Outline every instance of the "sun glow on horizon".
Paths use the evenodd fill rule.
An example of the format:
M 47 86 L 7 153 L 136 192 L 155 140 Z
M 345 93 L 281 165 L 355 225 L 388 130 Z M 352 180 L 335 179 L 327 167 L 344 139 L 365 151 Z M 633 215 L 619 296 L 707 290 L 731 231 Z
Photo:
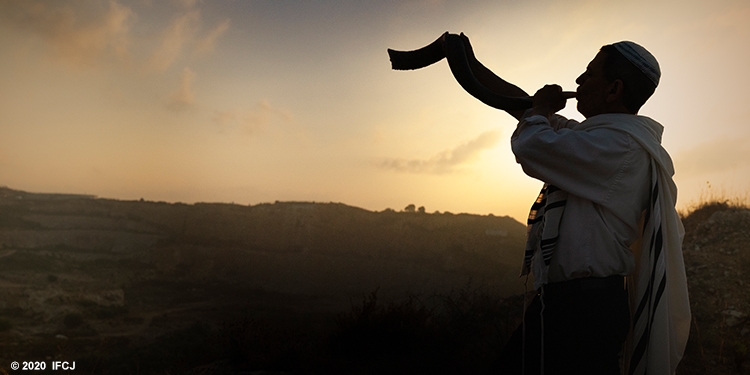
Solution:
M 750 83 L 750 72 L 743 66 L 750 54 L 750 6 L 741 1 L 685 2 L 678 10 L 667 4 L 640 1 L 613 5 L 585 0 L 549 5 L 509 2 L 405 2 L 397 4 L 302 3 L 284 7 L 276 2 L 170 2 L 89 0 L 70 4 L 46 0 L 0 2 L 0 86 L 0 185 L 35 192 L 86 193 L 108 198 L 184 202 L 233 202 L 245 204 L 279 201 L 339 202 L 375 211 L 413 204 L 442 212 L 509 215 L 522 222 L 542 183 L 524 175 L 509 149 L 509 138 L 516 124 L 510 116 L 479 103 L 459 88 L 444 61 L 419 71 L 390 71 L 386 48 L 417 49 L 446 31 L 467 33 L 478 57 L 488 68 L 532 94 L 547 82 L 575 91 L 575 80 L 602 45 L 629 39 L 648 47 L 658 59 L 664 73 L 658 90 L 641 112 L 665 125 L 663 144 L 674 159 L 680 208 L 698 200 L 706 182 L 740 192 L 750 191 L 750 130 L 742 120 L 748 118 L 743 88 Z M 582 120 L 572 99 L 562 115 Z

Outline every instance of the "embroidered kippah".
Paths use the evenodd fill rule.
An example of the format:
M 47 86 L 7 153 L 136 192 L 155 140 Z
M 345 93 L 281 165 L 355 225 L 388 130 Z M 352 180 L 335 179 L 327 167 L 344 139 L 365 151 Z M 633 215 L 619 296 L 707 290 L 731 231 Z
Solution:
M 619 51 L 619 52 L 647 76 L 654 84 L 658 86 L 661 73 L 659 65 L 655 57 L 643 47 L 633 42 L 627 41 L 622 41 L 612 45 Z

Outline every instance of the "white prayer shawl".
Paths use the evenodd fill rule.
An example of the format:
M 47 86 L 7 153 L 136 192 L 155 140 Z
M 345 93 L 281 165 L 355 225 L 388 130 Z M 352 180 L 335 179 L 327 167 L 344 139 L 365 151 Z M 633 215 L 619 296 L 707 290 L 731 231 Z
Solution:
M 641 239 L 632 246 L 636 264 L 633 274 L 627 277 L 630 300 L 633 331 L 626 344 L 624 367 L 628 374 L 673 374 L 684 352 L 689 333 L 691 316 L 682 251 L 682 240 L 684 236 L 684 229 L 675 209 L 677 190 L 672 178 L 674 172 L 672 160 L 661 145 L 662 125 L 645 117 L 623 114 L 605 114 L 592 117 L 575 126 L 573 130 L 584 131 L 600 127 L 627 133 L 650 154 L 652 175 L 651 182 L 652 193 L 649 209 L 646 213 Z M 543 254 L 540 242 L 546 238 L 544 233 L 557 232 L 546 227 L 543 205 L 545 186 L 529 217 L 529 240 L 523 273 L 529 272 L 530 258 L 529 251 L 533 252 L 535 280 L 540 276 L 539 284 L 546 283 L 546 266 L 537 255 Z M 552 216 L 562 216 L 562 209 L 555 209 Z M 558 224 L 559 218 L 551 220 Z

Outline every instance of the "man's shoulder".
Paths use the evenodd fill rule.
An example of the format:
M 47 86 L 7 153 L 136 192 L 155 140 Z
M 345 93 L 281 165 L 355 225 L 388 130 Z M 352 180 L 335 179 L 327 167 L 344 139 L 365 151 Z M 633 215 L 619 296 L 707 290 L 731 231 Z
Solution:
M 664 129 L 662 125 L 649 117 L 639 115 L 615 113 L 611 113 L 593 116 L 588 118 L 577 126 L 575 130 L 583 130 L 606 129 L 616 131 L 624 132 L 641 141 L 645 141 L 652 140 L 661 143 L 661 137 Z
M 635 114 L 619 113 L 606 113 L 589 117 L 582 122 L 581 125 L 592 126 L 596 126 L 610 124 L 628 124 L 652 127 L 663 127 L 657 121 L 647 116 Z

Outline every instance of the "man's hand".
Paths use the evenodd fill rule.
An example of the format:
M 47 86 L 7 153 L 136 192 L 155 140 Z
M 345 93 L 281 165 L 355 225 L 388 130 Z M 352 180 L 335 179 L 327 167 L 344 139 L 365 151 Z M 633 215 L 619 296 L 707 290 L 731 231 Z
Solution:
M 575 96 L 575 92 L 563 92 L 561 87 L 558 85 L 546 85 L 537 91 L 533 98 L 533 102 L 532 115 L 541 115 L 548 118 L 555 113 L 564 108 L 566 104 L 566 100 Z

